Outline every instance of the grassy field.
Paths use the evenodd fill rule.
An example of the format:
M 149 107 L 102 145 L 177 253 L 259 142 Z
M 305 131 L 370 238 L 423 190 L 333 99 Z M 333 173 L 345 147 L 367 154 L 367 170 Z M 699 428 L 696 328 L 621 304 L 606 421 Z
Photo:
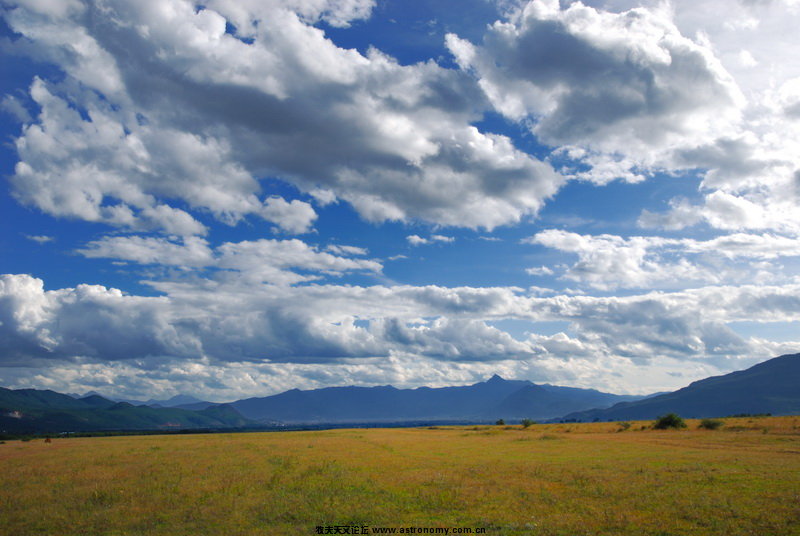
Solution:
M 583 535 L 588 534 L 653 535 L 800 535 L 800 417 L 728 418 L 722 430 L 699 430 L 692 420 L 687 430 L 655 431 L 636 421 L 625 432 L 615 423 L 533 425 L 529 428 L 496 426 L 401 429 L 367 429 L 302 432 L 78 438 L 0 443 L 0 534 L 95 535 L 313 535 L 318 527 L 346 526 L 485 529 L 487 534 Z

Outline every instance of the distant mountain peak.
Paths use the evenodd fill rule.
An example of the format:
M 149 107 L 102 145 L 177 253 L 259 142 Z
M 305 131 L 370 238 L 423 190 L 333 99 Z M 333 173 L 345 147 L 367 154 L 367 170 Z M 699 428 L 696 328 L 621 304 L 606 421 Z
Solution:
M 506 380 L 497 374 L 495 374 L 486 382 L 489 383 L 496 383 L 505 382 Z
M 195 397 L 190 395 L 179 394 L 172 397 L 165 401 L 163 401 L 163 405 L 170 407 L 179 405 L 184 404 L 191 404 L 198 403 L 203 401 Z

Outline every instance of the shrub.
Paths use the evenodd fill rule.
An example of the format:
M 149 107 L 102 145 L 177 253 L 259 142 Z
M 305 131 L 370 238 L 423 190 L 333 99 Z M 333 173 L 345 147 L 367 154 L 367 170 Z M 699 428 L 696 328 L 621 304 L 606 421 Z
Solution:
M 620 427 L 618 431 L 620 432 L 628 430 L 632 426 L 630 422 L 624 421 L 626 422 L 619 422 L 618 424 Z
M 502 419 L 498 419 L 495 424 L 499 426 L 501 426 L 505 425 L 505 423 L 504 419 L 500 418 Z
M 536 421 L 529 419 L 526 418 L 521 421 L 521 423 L 524 428 L 528 428 L 530 426 L 537 423 L 536 422 Z
M 683 419 L 675 413 L 668 413 L 668 414 L 658 417 L 653 426 L 655 430 L 656 429 L 662 430 L 669 429 L 677 429 L 686 428 L 687 426 Z
M 698 427 L 709 430 L 716 430 L 720 428 L 724 425 L 724 421 L 717 419 L 713 419 L 705 418 L 707 419 L 702 419 Z

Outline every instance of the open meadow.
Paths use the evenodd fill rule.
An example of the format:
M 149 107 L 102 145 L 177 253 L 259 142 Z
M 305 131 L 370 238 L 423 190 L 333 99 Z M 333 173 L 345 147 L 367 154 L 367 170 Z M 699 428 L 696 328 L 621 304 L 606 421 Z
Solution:
M 634 422 L 626 429 L 616 423 L 566 424 L 388 429 L 359 429 L 295 432 L 71 438 L 6 442 L 0 445 L 0 533 L 11 535 L 309 535 L 328 530 L 375 532 L 379 528 L 485 529 L 486 534 L 582 535 L 587 534 L 653 535 L 717 534 L 762 536 L 800 534 L 800 417 L 727 418 L 721 430 L 698 429 L 698 421 L 688 421 L 688 430 L 641 429 L 652 423 Z

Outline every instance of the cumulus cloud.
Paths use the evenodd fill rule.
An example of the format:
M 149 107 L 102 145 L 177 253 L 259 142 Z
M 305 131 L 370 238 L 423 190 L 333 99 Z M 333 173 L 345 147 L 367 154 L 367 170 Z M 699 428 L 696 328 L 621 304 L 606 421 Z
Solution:
M 664 158 L 663 154 L 676 146 L 697 145 L 736 123 L 742 97 L 732 78 L 714 56 L 711 49 L 682 35 L 666 9 L 636 8 L 617 14 L 574 2 L 562 8 L 557 0 L 528 2 L 508 22 L 495 22 L 478 46 L 451 34 L 447 39 L 448 46 L 462 68 L 475 74 L 481 87 L 496 109 L 510 119 L 528 122 L 533 132 L 548 144 L 581 146 L 604 153 L 619 153 L 634 157 L 642 165 L 652 165 Z
M 800 11 L 795 3 L 783 1 L 765 2 L 725 2 L 718 0 L 672 1 L 674 19 L 684 35 L 692 36 L 709 44 L 727 71 L 733 75 L 748 100 L 742 110 L 743 121 L 738 132 L 724 132 L 713 142 L 678 152 L 675 165 L 694 167 L 706 171 L 701 185 L 702 201 L 693 205 L 676 199 L 671 210 L 662 214 L 643 213 L 643 219 L 652 225 L 673 228 L 690 226 L 702 222 L 716 228 L 730 230 L 766 229 L 797 234 L 800 229 L 800 217 L 794 209 L 798 200 L 796 155 L 800 142 L 800 127 L 792 111 L 796 100 L 798 67 L 795 57 L 795 29 L 800 18 Z M 725 17 L 719 17 L 720 10 L 725 10 Z M 679 223 L 687 215 L 686 224 Z
M 205 239 L 191 236 L 173 239 L 158 237 L 126 236 L 108 236 L 91 242 L 76 252 L 88 258 L 107 258 L 138 263 L 180 267 L 184 269 L 215 268 L 224 271 L 217 273 L 223 278 L 228 272 L 252 284 L 268 283 L 285 285 L 320 279 L 321 275 L 338 276 L 351 271 L 381 272 L 383 266 L 377 261 L 365 259 L 352 259 L 319 250 L 297 239 L 285 240 L 273 240 L 265 239 L 233 243 L 227 242 L 213 249 Z
M 318 279 L 318 275 L 302 275 L 287 269 L 298 268 L 305 271 L 320 272 L 329 275 L 340 275 L 344 272 L 358 270 L 376 273 L 381 272 L 382 266 L 378 261 L 363 259 L 352 259 L 318 251 L 301 241 L 295 239 L 282 241 L 270 240 L 247 241 L 236 243 L 225 243 L 217 248 L 219 256 L 217 267 L 237 271 L 253 282 L 293 283 Z
M 706 240 L 664 238 L 655 236 L 635 236 L 627 238 L 613 235 L 582 235 L 567 231 L 550 229 L 536 234 L 524 241 L 578 255 L 578 261 L 567 269 L 561 277 L 599 289 L 670 287 L 682 288 L 711 283 L 759 281 L 774 282 L 781 278 L 779 268 L 767 263 L 776 259 L 800 256 L 800 242 L 797 238 L 770 234 L 761 235 L 737 233 Z M 540 269 L 527 271 L 532 275 L 547 275 Z M 785 281 L 791 278 L 782 276 Z
M 754 187 L 761 191 L 752 195 L 729 193 L 720 189 L 705 195 L 701 203 L 693 204 L 682 198 L 673 199 L 670 203 L 670 209 L 664 212 L 654 212 L 643 210 L 638 222 L 642 227 L 659 229 L 678 230 L 704 222 L 719 230 L 736 231 L 771 230 L 796 235 L 800 229 L 800 216 L 797 212 L 794 190 L 798 187 L 794 184 L 784 184 L 785 188 L 774 191 L 761 187 Z M 797 178 L 792 177 L 791 182 L 800 184 Z M 777 198 L 778 193 L 784 194 Z
M 491 361 L 502 359 L 530 357 L 531 353 L 529 346 L 516 340 L 507 333 L 478 320 L 440 317 L 431 322 L 420 325 L 410 325 L 405 321 L 395 318 L 380 319 L 370 326 L 373 333 L 379 333 L 382 339 L 399 345 L 403 352 L 453 361 Z
M 704 362 L 721 370 L 739 369 L 743 359 L 765 358 L 796 343 L 776 343 L 740 336 L 727 325 L 732 322 L 800 322 L 800 288 L 796 285 L 772 286 L 708 287 L 672 293 L 649 293 L 625 297 L 556 296 L 527 296 L 521 289 L 491 288 L 303 286 L 299 287 L 242 285 L 235 281 L 177 282 L 153 283 L 166 295 L 159 297 L 130 296 L 114 289 L 88 285 L 45 292 L 42 281 L 25 275 L 6 275 L 0 281 L 0 329 L 5 367 L 50 362 L 53 366 L 102 360 L 123 361 L 133 366 L 142 358 L 153 367 L 178 359 L 203 360 L 218 367 L 226 363 L 342 363 L 352 359 L 406 357 L 456 363 L 504 362 L 557 363 L 564 375 L 608 358 L 653 366 L 664 359 Z M 531 333 L 526 340 L 518 340 L 486 322 L 510 318 L 537 321 L 568 321 L 569 333 L 546 335 Z
M 713 280 L 717 277 L 715 273 L 698 267 L 682 259 L 676 262 L 667 262 L 660 254 L 664 248 L 675 245 L 672 241 L 653 237 L 633 237 L 629 239 L 611 235 L 589 236 L 557 230 L 539 232 L 527 242 L 577 254 L 579 258 L 578 262 L 568 268 L 563 278 L 583 283 L 595 288 L 606 290 L 621 287 L 644 288 L 672 281 L 679 281 L 685 285 L 694 282 Z
M 74 289 L 45 292 L 42 281 L 28 276 L 3 276 L 0 283 L 0 338 L 3 342 L 4 354 L 4 365 L 34 366 L 41 360 L 66 360 L 86 357 L 106 360 L 132 359 L 158 353 L 185 355 L 197 350 L 190 338 L 177 338 L 170 322 L 166 299 L 125 296 L 121 291 L 98 286 L 82 285 Z
M 535 276 L 546 276 L 553 275 L 554 271 L 548 267 L 544 266 L 539 266 L 541 267 L 536 267 L 528 268 L 525 270 L 527 274 Z
M 524 3 L 505 20 L 493 23 L 479 44 L 451 34 L 446 40 L 461 69 L 472 74 L 495 109 L 509 119 L 526 125 L 540 140 L 554 147 L 553 157 L 565 175 L 603 185 L 617 179 L 638 183 L 657 173 L 700 175 L 703 203 L 689 205 L 676 198 L 677 208 L 663 214 L 643 213 L 642 222 L 673 229 L 702 223 L 724 230 L 768 229 L 796 233 L 800 230 L 800 217 L 795 209 L 798 198 L 796 153 L 800 144 L 800 126 L 795 119 L 797 107 L 797 66 L 794 57 L 794 30 L 800 17 L 797 7 L 783 2 L 722 2 L 715 0 L 662 2 L 645 0 L 633 2 L 561 2 L 550 0 Z
M 213 254 L 206 240 L 198 237 L 188 236 L 179 241 L 168 240 L 160 237 L 126 236 L 109 236 L 89 243 L 83 248 L 75 251 L 87 258 L 108 258 L 145 264 L 155 264 L 188 267 L 202 267 L 210 265 L 213 261 Z
M 74 217 L 140 229 L 161 228 L 172 234 L 203 234 L 203 226 L 172 201 L 183 200 L 192 209 L 208 210 L 221 221 L 234 223 L 251 214 L 273 220 L 286 232 L 307 232 L 314 219 L 313 208 L 299 200 L 260 199 L 263 177 L 277 177 L 311 194 L 323 193 L 351 203 L 364 219 L 375 222 L 416 218 L 446 225 L 493 228 L 536 213 L 564 180 L 550 166 L 516 149 L 506 136 L 481 132 L 470 124 L 479 118 L 483 98 L 467 75 L 430 62 L 404 66 L 374 49 L 366 55 L 336 47 L 313 22 L 321 20 L 340 26 L 369 14 L 371 1 L 235 2 L 221 0 L 197 9 L 187 0 L 107 1 L 101 6 L 80 2 L 54 16 L 22 4 L 4 13 L 8 24 L 22 36 L 18 45 L 59 66 L 69 76 L 64 83 L 36 79 L 30 96 L 40 111 L 35 120 L 25 125 L 16 143 L 20 160 L 12 180 L 19 199 L 54 215 Z M 229 21 L 239 33 L 225 31 Z
M 111 225 L 124 234 L 107 235 L 76 250 L 83 257 L 141 264 L 154 280 L 154 266 L 167 267 L 170 279 L 145 281 L 159 296 L 138 296 L 94 284 L 45 291 L 44 281 L 23 274 L 0 277 L 0 364 L 5 385 L 77 391 L 101 387 L 129 396 L 192 390 L 219 400 L 335 384 L 441 385 L 479 381 L 493 374 L 620 391 L 660 389 L 752 364 L 760 359 L 796 351 L 800 341 L 775 342 L 740 334 L 735 323 L 800 322 L 800 290 L 788 264 L 800 257 L 799 105 L 796 53 L 797 2 L 650 1 L 503 2 L 506 18 L 487 27 L 483 40 L 449 35 L 445 41 L 459 68 L 444 68 L 432 60 L 406 65 L 378 50 L 344 50 L 326 37 L 325 27 L 344 27 L 371 16 L 374 0 L 210 0 L 201 7 L 187 0 L 32 1 L 8 3 L 2 14 L 14 36 L 6 51 L 23 53 L 61 72 L 32 79 L 27 92 L 3 96 L 0 107 L 22 126 L 14 142 L 18 159 L 10 183 L 16 199 L 49 215 Z M 331 279 L 353 273 L 379 275 L 384 267 L 364 247 L 334 243 L 320 248 L 292 238 L 214 242 L 210 218 L 229 225 L 260 218 L 282 235 L 312 233 L 319 220 L 316 208 L 347 202 L 367 222 L 400 221 L 490 229 L 533 217 L 568 179 L 638 182 L 696 175 L 700 195 L 673 199 L 664 213 L 649 207 L 639 217 L 640 226 L 675 231 L 703 223 L 713 230 L 704 239 L 580 234 L 550 229 L 538 233 L 528 241 L 576 258 L 560 265 L 532 266 L 528 275 L 564 278 L 576 289 L 379 286 L 332 285 Z M 487 109 L 527 128 L 550 157 L 540 160 L 519 149 L 509 137 L 479 127 Z M 506 320 L 564 323 L 563 333 L 510 334 L 497 326 Z M 452 242 L 455 238 L 430 232 L 405 238 L 410 246 Z M 275 180 L 292 184 L 293 197 L 273 196 Z M 625 288 L 625 296 L 590 296 Z
M 217 11 L 231 20 L 236 27 L 238 34 L 247 37 L 255 35 L 257 28 L 257 22 L 271 16 L 277 7 L 290 9 L 296 13 L 307 23 L 314 23 L 320 21 L 324 21 L 334 27 L 347 27 L 354 21 L 368 18 L 375 4 L 374 0 L 238 0 L 212 0 L 205 5 Z
M 387 356 L 399 351 L 452 360 L 478 360 L 507 358 L 521 348 L 508 335 L 475 320 L 439 319 L 428 325 L 410 326 L 409 310 L 414 308 L 414 289 L 408 289 L 409 295 L 399 296 L 387 307 L 380 305 L 381 295 L 392 299 L 394 290 L 339 287 L 311 287 L 305 297 L 299 289 L 272 287 L 259 288 L 237 281 L 173 287 L 171 296 L 154 298 L 128 296 L 115 289 L 87 285 L 56 291 L 44 291 L 42 281 L 28 276 L 4 276 L 0 287 L 1 329 L 6 349 L 4 365 L 19 365 L 18 357 L 24 354 L 57 361 L 75 358 L 94 358 L 112 361 L 162 357 L 166 359 L 204 357 L 215 361 L 298 362 L 324 362 L 344 358 Z M 263 244 L 223 248 L 220 265 L 250 269 L 252 249 Z M 357 307 L 362 313 L 371 307 L 382 312 L 368 327 L 358 326 L 347 305 L 364 301 L 372 302 Z M 310 261 L 328 266 L 331 262 L 323 256 Z M 392 312 L 406 317 L 402 322 Z
M 410 235 L 406 237 L 406 238 L 410 245 L 415 246 L 427 244 L 429 243 L 429 240 L 428 240 L 417 235 Z
M 294 234 L 308 233 L 312 228 L 313 222 L 317 219 L 317 215 L 313 208 L 310 204 L 297 200 L 289 202 L 278 196 L 272 196 L 266 200 L 260 214 L 264 219 L 275 222 L 283 231 Z
M 44 244 L 55 241 L 54 237 L 47 235 L 24 235 L 30 240 L 36 242 L 40 244 Z
M 437 242 L 444 243 L 451 243 L 455 241 L 455 238 L 443 235 L 433 234 L 428 238 L 424 238 L 417 235 L 410 235 L 406 237 L 406 239 L 410 245 L 415 246 L 432 244 Z

